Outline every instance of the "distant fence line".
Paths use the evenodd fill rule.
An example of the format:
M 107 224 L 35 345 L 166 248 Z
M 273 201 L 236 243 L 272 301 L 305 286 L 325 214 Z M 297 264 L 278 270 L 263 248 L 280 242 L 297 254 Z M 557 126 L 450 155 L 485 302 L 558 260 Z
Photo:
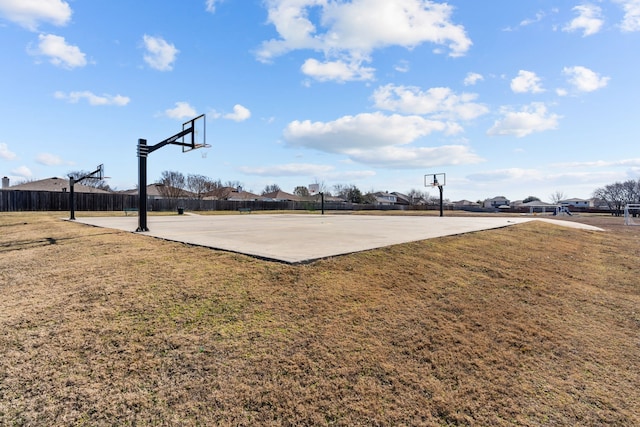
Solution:
M 174 211 L 179 207 L 183 208 L 188 211 L 236 211 L 241 208 L 258 211 L 279 210 L 301 210 L 318 211 L 322 209 L 321 203 L 312 201 L 242 201 L 187 199 L 156 199 L 148 197 L 148 210 L 153 211 Z M 0 190 L 0 212 L 41 211 L 70 211 L 70 197 L 68 192 L 27 191 L 19 190 Z M 113 193 L 75 193 L 75 211 L 122 211 L 126 208 L 138 208 L 138 196 Z M 414 206 L 398 205 L 381 205 L 359 204 L 340 202 L 325 202 L 324 210 L 333 211 L 382 210 L 387 211 L 439 210 L 439 205 Z M 464 210 L 474 212 L 496 212 L 498 209 L 475 207 L 454 207 L 446 205 L 442 208 L 447 211 L 456 210 Z M 608 210 L 588 208 L 572 208 L 572 212 L 589 212 L 612 213 Z M 529 213 L 529 208 L 516 208 L 504 211 L 515 213 Z
M 149 196 L 147 208 L 151 211 L 172 211 L 180 207 L 188 211 L 236 211 L 241 208 L 246 208 L 257 211 L 270 210 L 322 210 L 321 202 L 305 201 L 240 201 L 218 200 L 184 199 L 155 199 Z M 70 211 L 70 197 L 68 192 L 25 191 L 21 190 L 1 190 L 0 195 L 0 212 L 39 211 Z M 75 211 L 121 211 L 127 208 L 138 208 L 138 196 L 113 193 L 75 193 Z M 386 206 L 363 205 L 337 202 L 325 202 L 325 210 L 337 211 L 370 210 L 395 210 L 434 209 L 437 207 L 424 207 L 394 205 Z
M 30 191 L 14 190 L 2 190 L 0 193 L 0 211 L 5 212 L 32 211 L 70 211 L 70 194 L 65 192 Z M 74 194 L 76 210 L 83 211 L 110 211 L 123 210 L 127 207 L 137 207 L 139 198 L 135 195 L 126 195 L 114 193 L 76 193 Z

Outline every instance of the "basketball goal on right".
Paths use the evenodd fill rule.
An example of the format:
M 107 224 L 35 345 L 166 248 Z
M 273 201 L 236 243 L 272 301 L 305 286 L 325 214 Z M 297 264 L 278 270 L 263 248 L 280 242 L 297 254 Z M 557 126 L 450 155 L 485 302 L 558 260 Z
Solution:
M 634 218 L 638 219 L 640 221 L 640 218 L 636 218 L 640 215 L 640 204 L 628 204 L 625 206 L 624 213 L 625 225 L 633 225 L 635 226 L 640 225 L 640 222 L 636 222 L 635 223 Z
M 443 188 L 446 184 L 446 173 L 430 173 L 424 175 L 424 183 L 425 187 L 438 188 L 440 195 L 440 217 L 444 216 L 443 215 Z

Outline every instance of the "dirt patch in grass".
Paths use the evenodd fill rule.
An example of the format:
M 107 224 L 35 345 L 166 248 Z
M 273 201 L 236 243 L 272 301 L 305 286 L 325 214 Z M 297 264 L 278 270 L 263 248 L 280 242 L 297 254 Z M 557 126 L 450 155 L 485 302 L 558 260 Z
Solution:
M 576 230 L 535 222 L 502 229 L 411 243 L 295 266 L 261 261 L 248 257 L 61 221 L 59 214 L 23 213 L 0 216 L 0 425 L 315 425 L 640 425 L 640 227 L 624 227 L 621 218 L 583 217 L 576 219 L 607 229 L 607 233 Z

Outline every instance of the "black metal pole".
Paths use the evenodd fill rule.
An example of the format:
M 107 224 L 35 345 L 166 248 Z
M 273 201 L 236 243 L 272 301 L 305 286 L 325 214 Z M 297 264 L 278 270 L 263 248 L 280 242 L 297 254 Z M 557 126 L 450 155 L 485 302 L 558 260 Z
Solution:
M 147 141 L 144 139 L 138 139 L 138 146 L 139 170 L 138 189 L 139 197 L 138 212 L 139 224 L 136 232 L 142 232 L 149 231 L 147 224 L 147 158 L 148 152 Z
M 321 207 L 322 215 L 324 215 L 325 207 L 324 203 L 325 203 L 324 197 L 324 193 L 322 192 L 320 193 L 321 197 Z
M 440 198 L 440 217 L 443 217 L 443 186 L 439 186 Z
M 72 177 L 69 178 L 70 204 L 70 220 L 75 220 L 75 200 L 74 189 L 75 179 Z

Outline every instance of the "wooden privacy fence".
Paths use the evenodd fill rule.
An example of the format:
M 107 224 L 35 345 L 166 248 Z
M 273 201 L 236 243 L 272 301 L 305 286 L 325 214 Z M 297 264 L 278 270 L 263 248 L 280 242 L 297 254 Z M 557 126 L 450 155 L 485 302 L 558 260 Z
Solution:
M 320 202 L 308 201 L 240 201 L 218 200 L 184 199 L 155 199 L 149 196 L 147 208 L 151 211 L 176 211 L 178 207 L 182 208 L 187 211 L 236 211 L 240 209 L 257 211 L 274 210 L 297 210 L 320 211 L 322 207 Z M 20 190 L 0 190 L 0 212 L 39 211 L 70 211 L 70 196 L 68 192 L 25 191 Z M 138 196 L 113 193 L 75 193 L 75 211 L 123 211 L 127 208 L 138 208 Z M 337 202 L 326 202 L 324 208 L 328 211 L 388 210 L 422 210 L 437 209 L 437 206 L 409 206 L 395 205 L 383 206 Z
M 28 211 L 70 211 L 70 193 L 64 192 L 28 191 L 14 190 L 2 190 L 0 193 L 0 211 L 5 212 Z M 76 210 L 81 211 L 111 211 L 122 210 L 126 207 L 137 207 L 139 198 L 135 195 L 126 195 L 114 193 L 78 193 L 74 193 L 75 199 Z

